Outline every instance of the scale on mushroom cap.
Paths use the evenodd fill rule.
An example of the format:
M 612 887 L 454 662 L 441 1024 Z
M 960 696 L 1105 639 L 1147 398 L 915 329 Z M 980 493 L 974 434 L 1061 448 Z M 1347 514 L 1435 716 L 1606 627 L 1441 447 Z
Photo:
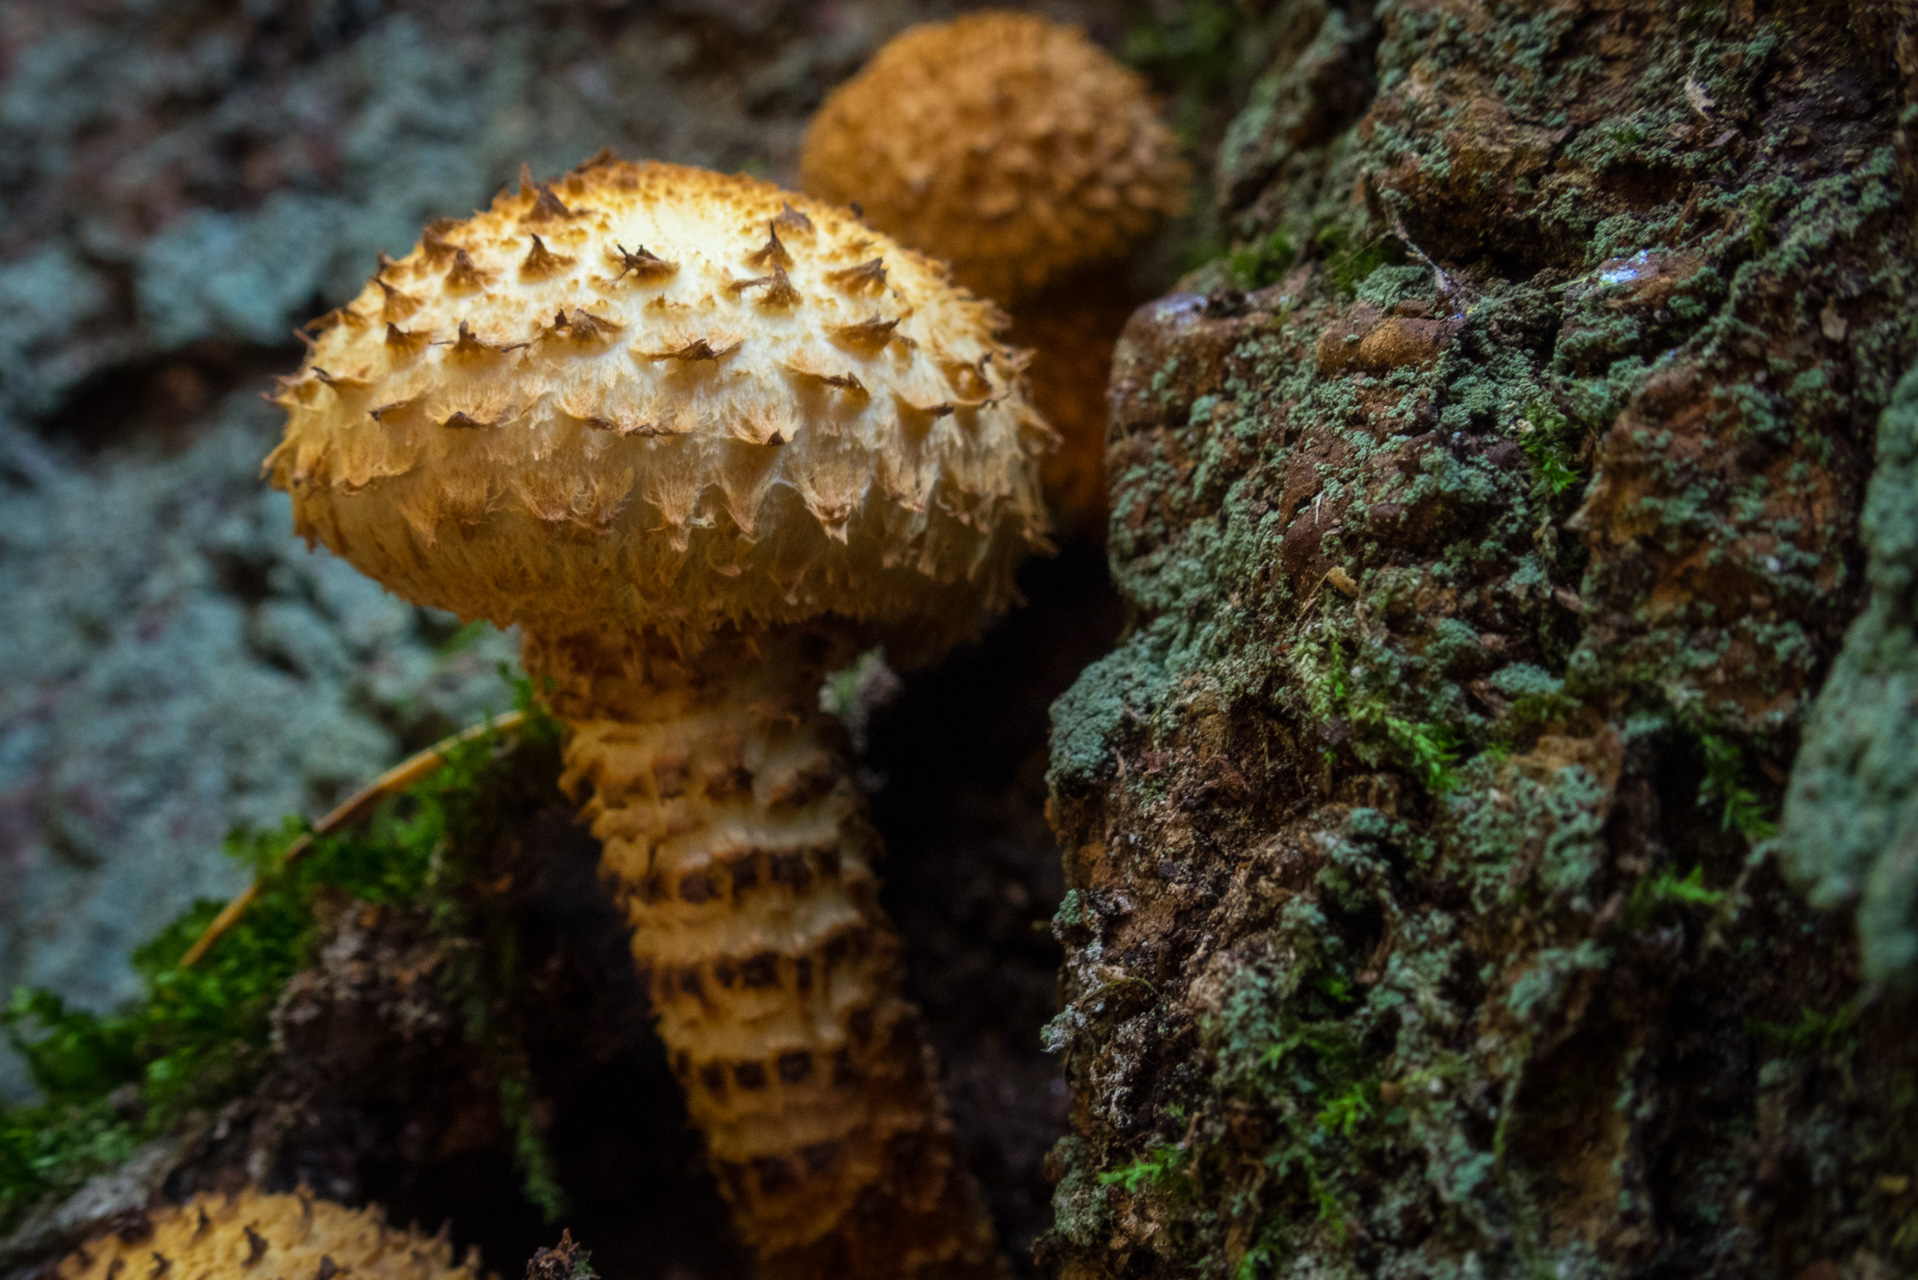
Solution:
M 910 661 L 964 639 L 1013 598 L 1013 567 L 1045 538 L 1036 459 L 1051 437 L 1024 395 L 1021 355 L 996 341 L 997 309 L 950 285 L 943 270 L 837 209 L 744 177 L 600 157 L 549 186 L 526 181 L 469 221 L 435 223 L 412 253 L 383 265 L 357 300 L 321 319 L 309 359 L 277 396 L 290 418 L 266 472 L 293 496 L 296 528 L 411 600 L 522 628 L 525 666 L 568 731 L 565 780 L 604 846 L 603 868 L 627 912 L 668 1052 L 739 1226 L 767 1275 L 997 1275 L 991 1229 L 957 1157 L 912 1007 L 899 996 L 896 937 L 876 901 L 876 838 L 850 780 L 839 727 L 817 709 L 822 676 L 875 642 Z
M 1106 390 L 1115 341 L 1133 308 L 1159 289 L 1134 294 L 1124 261 L 1164 220 L 1184 210 L 1192 172 L 1180 157 L 1179 137 L 1158 117 L 1146 81 L 1072 27 L 1032 13 L 987 10 L 909 28 L 889 40 L 857 75 L 834 90 L 808 125 L 800 157 L 807 193 L 831 202 L 860 201 L 865 220 L 908 246 L 952 263 L 955 280 L 1010 309 L 1019 338 L 1037 349 L 1030 394 L 1063 441 L 1046 461 L 1042 481 L 1063 527 L 1089 533 L 1104 521 L 1103 459 L 1107 411 Z

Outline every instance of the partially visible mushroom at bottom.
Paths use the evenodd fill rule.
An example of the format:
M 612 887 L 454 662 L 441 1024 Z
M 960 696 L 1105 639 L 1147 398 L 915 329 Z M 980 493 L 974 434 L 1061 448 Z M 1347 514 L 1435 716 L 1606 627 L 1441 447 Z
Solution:
M 338 1275 L 356 1280 L 494 1280 L 481 1272 L 477 1249 L 456 1265 L 444 1234 L 432 1237 L 389 1227 L 380 1208 L 351 1209 L 308 1193 L 268 1194 L 250 1187 L 234 1195 L 203 1194 L 186 1203 L 131 1219 L 119 1218 L 42 1272 L 50 1280 L 237 1280 L 243 1276 L 283 1277 L 287 1280 L 331 1280 Z

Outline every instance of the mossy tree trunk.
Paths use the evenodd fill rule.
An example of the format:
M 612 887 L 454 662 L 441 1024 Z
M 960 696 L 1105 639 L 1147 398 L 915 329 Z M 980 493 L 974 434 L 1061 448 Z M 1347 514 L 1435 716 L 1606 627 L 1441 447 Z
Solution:
M 1134 613 L 1127 637 L 1056 706 L 1051 805 L 1071 887 L 1054 927 L 1068 949 L 1066 1008 L 1051 1028 L 1077 1100 L 1073 1134 L 1054 1151 L 1057 1222 L 1042 1251 L 1063 1276 L 1892 1276 L 1918 1268 L 1914 1022 L 1898 982 L 1862 983 L 1851 918 L 1815 913 L 1775 867 L 1774 826 L 1810 709 L 1868 593 L 1859 524 L 1881 414 L 1913 355 L 1907 11 L 1869 3 L 1419 0 L 1374 4 L 1289 0 L 1269 16 L 1282 50 L 1222 148 L 1217 182 L 1232 253 L 1134 316 L 1116 358 L 1109 446 L 1112 569 Z

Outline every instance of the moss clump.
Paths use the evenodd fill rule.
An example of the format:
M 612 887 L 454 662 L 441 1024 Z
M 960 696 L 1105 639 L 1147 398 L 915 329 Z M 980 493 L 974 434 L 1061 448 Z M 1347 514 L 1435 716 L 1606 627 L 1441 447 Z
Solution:
M 272 1013 L 290 979 L 309 962 L 317 934 L 313 903 L 328 890 L 371 904 L 425 907 L 444 936 L 481 937 L 487 945 L 462 951 L 470 960 L 444 974 L 466 1015 L 468 1035 L 502 1068 L 511 1068 L 512 1030 L 501 1010 L 515 976 L 511 932 L 504 921 L 479 918 L 467 892 L 470 851 L 496 818 L 493 793 L 507 744 L 492 734 L 453 747 L 441 768 L 384 803 L 363 827 L 313 838 L 303 857 L 287 862 L 286 850 L 312 829 L 291 817 L 275 832 L 235 832 L 226 851 L 252 871 L 259 889 L 252 904 L 194 967 L 181 967 L 179 961 L 225 904 L 202 900 L 134 954 L 145 993 L 124 1008 L 103 1015 L 71 1008 L 49 991 L 18 988 L 0 1018 L 42 1095 L 35 1103 L 0 1108 L 0 1232 L 11 1226 L 25 1209 L 124 1159 L 138 1145 L 246 1091 L 271 1063 Z M 530 1085 L 522 1070 L 500 1070 L 502 1112 L 515 1134 L 529 1196 L 552 1214 L 559 1210 L 558 1190 L 532 1122 Z M 520 682 L 520 702 L 530 715 L 521 736 L 551 742 L 558 732 Z
M 1335 733 L 1357 758 L 1370 765 L 1395 764 L 1407 770 L 1432 795 L 1442 794 L 1454 785 L 1453 765 L 1457 762 L 1466 730 L 1438 721 L 1420 719 L 1399 710 L 1418 690 L 1404 687 L 1405 669 L 1359 637 L 1360 655 L 1356 664 L 1348 658 L 1340 627 L 1329 624 L 1317 630 L 1308 630 L 1296 651 L 1295 671 L 1299 696 L 1322 722 L 1340 727 Z M 1328 765 L 1337 763 L 1339 750 L 1328 744 L 1323 753 Z
M 1290 239 L 1283 230 L 1277 230 L 1254 242 L 1234 248 L 1227 257 L 1233 283 L 1241 289 L 1261 289 L 1277 283 L 1299 256 Z

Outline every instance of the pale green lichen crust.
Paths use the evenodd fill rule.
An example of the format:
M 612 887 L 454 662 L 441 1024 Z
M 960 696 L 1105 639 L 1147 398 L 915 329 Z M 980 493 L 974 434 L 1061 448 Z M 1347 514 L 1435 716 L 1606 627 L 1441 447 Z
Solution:
M 1809 719 L 1786 798 L 1779 848 L 1786 867 L 1819 906 L 1855 908 L 1864 971 L 1869 977 L 1909 982 L 1918 970 L 1918 371 L 1906 374 L 1879 425 L 1876 471 L 1867 492 L 1860 530 L 1868 553 L 1869 604 L 1852 627 Z

